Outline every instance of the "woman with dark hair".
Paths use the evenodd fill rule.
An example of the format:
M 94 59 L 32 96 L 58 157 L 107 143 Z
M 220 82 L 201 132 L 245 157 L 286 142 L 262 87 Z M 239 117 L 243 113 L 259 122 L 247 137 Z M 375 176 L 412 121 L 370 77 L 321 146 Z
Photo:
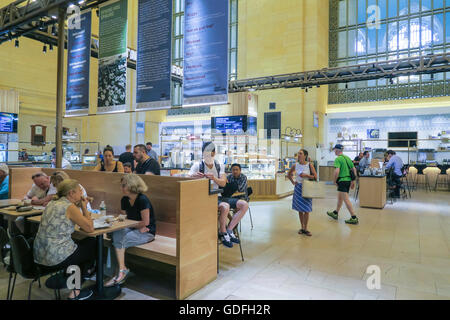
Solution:
M 112 147 L 108 145 L 104 148 L 103 153 L 103 160 L 95 167 L 94 171 L 118 172 L 123 173 L 124 173 L 124 171 L 123 164 L 119 161 L 114 160 L 114 152 Z
M 298 233 L 300 234 L 304 234 L 308 236 L 312 235 L 307 229 L 308 222 L 309 218 L 309 213 L 312 212 L 312 199 L 308 198 L 303 198 L 302 193 L 302 185 L 303 179 L 312 179 L 317 180 L 317 174 L 314 167 L 310 162 L 307 162 L 308 157 L 308 153 L 306 149 L 301 149 L 298 153 L 298 162 L 292 167 L 288 173 L 288 177 L 291 182 L 295 186 L 293 198 L 292 209 L 299 212 L 299 216 L 301 224 L 301 228 Z M 294 172 L 296 176 L 295 181 L 293 178 Z

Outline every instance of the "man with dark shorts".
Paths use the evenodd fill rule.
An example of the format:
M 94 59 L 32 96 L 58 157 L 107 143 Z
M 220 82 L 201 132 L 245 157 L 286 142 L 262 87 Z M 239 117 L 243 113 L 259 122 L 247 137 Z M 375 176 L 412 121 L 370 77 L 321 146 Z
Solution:
M 344 145 L 338 144 L 333 149 L 337 157 L 335 160 L 334 165 L 336 169 L 334 175 L 334 184 L 337 185 L 338 195 L 338 199 L 337 206 L 336 210 L 327 212 L 327 215 L 331 217 L 336 220 L 338 219 L 338 214 L 344 202 L 351 215 L 351 219 L 344 221 L 348 224 L 358 224 L 359 221 L 354 212 L 354 210 L 349 198 L 349 193 L 350 189 L 354 189 L 355 184 L 351 177 L 350 171 L 352 170 L 356 178 L 356 169 L 351 159 L 347 156 L 343 154 Z

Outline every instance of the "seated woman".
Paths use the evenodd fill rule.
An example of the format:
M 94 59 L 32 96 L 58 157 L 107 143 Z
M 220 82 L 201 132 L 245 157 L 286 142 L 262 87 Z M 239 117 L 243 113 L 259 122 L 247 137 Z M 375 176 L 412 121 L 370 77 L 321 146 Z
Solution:
M 65 180 L 70 179 L 69 175 L 63 171 L 56 171 L 51 175 L 50 179 L 51 185 L 52 183 L 55 188 L 57 188 L 60 183 Z M 90 212 L 92 210 L 90 202 L 94 200 L 90 197 L 88 197 L 87 193 L 84 187 L 80 184 L 80 187 L 82 191 L 82 196 L 88 200 L 87 207 L 87 208 Z
M 113 245 L 115 249 L 117 258 L 117 262 L 119 266 L 119 273 L 105 284 L 106 287 L 118 284 L 123 284 L 130 270 L 125 266 L 125 249 L 147 243 L 155 239 L 156 227 L 156 222 L 153 208 L 147 196 L 142 193 L 147 192 L 147 187 L 142 178 L 135 174 L 127 174 L 122 177 L 121 182 L 121 186 L 124 196 L 121 200 L 121 205 L 122 213 L 126 213 L 128 219 L 133 220 L 140 221 L 138 225 L 133 228 L 128 228 L 117 231 L 113 233 Z
M 123 164 L 119 161 L 115 161 L 114 158 L 114 152 L 112 147 L 108 145 L 104 148 L 103 155 L 103 160 L 95 167 L 94 171 L 119 172 L 122 173 L 124 172 Z
M 57 192 L 55 199 L 48 204 L 42 215 L 41 222 L 34 243 L 34 259 L 37 264 L 41 265 L 43 269 L 49 270 L 63 270 L 72 265 L 78 265 L 84 275 L 88 273 L 87 268 L 93 265 L 95 259 L 96 245 L 95 238 L 86 238 L 77 243 L 73 241 L 71 236 L 75 229 L 75 225 L 77 225 L 86 232 L 94 232 L 93 222 L 90 214 L 86 207 L 88 202 L 82 195 L 82 190 L 77 180 L 68 179 L 63 181 L 58 185 Z M 83 300 L 89 298 L 92 294 L 91 290 L 80 292 L 80 290 L 73 290 L 69 296 L 69 300 Z M 82 211 L 79 210 L 80 206 Z

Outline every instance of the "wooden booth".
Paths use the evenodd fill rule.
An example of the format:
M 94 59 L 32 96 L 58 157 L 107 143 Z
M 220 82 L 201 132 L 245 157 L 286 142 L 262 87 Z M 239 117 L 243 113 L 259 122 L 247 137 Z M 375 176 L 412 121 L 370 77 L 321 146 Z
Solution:
M 146 259 L 155 260 L 167 265 L 175 266 L 176 288 L 176 299 L 184 299 L 217 278 L 217 195 L 209 195 L 208 183 L 207 179 L 193 180 L 189 178 L 141 175 L 148 187 L 146 194 L 149 198 L 155 211 L 156 221 L 156 236 L 154 241 L 137 247 L 127 249 L 127 255 L 134 255 Z M 107 214 L 119 214 L 122 195 L 120 181 L 123 173 L 94 172 L 75 170 L 63 170 L 73 179 L 77 179 L 86 190 L 89 196 L 94 197 L 92 208 L 98 208 L 101 201 L 105 201 L 107 208 Z M 22 199 L 32 185 L 31 177 L 34 173 L 42 171 L 49 175 L 60 169 L 40 168 L 10 168 L 10 192 L 11 198 Z

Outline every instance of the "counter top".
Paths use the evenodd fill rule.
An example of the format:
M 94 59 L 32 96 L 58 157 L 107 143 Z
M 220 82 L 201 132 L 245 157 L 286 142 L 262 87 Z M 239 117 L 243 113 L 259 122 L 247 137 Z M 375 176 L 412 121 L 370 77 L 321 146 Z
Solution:
M 373 175 L 361 175 L 360 178 L 383 178 L 387 176 L 385 175 L 379 175 L 381 176 Z

